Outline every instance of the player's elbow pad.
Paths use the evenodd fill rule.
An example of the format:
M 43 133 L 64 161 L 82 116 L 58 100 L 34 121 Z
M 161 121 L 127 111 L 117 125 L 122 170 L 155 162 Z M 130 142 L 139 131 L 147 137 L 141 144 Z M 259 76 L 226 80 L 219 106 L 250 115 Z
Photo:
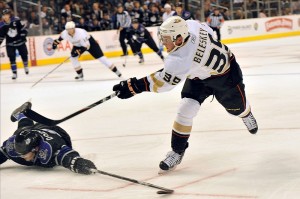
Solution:
M 78 152 L 67 146 L 63 146 L 59 152 L 58 153 L 55 159 L 57 165 L 60 165 L 66 168 L 70 169 L 70 167 L 72 159 L 78 156 L 80 156 Z
M 4 152 L 3 147 L 0 147 L 0 165 L 8 160 L 8 158 L 5 151 Z

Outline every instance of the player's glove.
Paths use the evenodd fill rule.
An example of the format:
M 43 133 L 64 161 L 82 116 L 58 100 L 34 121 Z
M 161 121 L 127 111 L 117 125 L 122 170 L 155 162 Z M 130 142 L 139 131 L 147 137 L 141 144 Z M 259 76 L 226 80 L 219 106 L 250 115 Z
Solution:
M 93 162 L 89 160 L 82 158 L 78 156 L 72 159 L 70 167 L 73 172 L 88 175 L 93 174 L 95 169 L 97 169 Z
M 71 56 L 74 57 L 75 57 L 79 56 L 87 50 L 87 48 L 83 47 L 78 47 L 74 46 L 71 52 Z
M 138 80 L 135 78 L 131 78 L 127 80 L 121 82 L 113 87 L 113 91 L 115 91 L 118 93 L 118 97 L 122 99 L 126 99 L 131 97 L 142 92 L 150 90 L 146 88 L 148 88 L 148 82 L 145 76 L 145 78 L 143 78 Z
M 52 48 L 54 51 L 56 49 L 58 44 L 60 43 L 59 39 L 57 39 L 53 41 Z

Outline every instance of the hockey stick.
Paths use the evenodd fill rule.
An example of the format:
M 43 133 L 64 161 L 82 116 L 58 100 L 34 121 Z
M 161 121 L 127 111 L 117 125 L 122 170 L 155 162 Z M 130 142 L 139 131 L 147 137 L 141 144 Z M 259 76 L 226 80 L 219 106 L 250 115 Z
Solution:
M 64 63 L 72 57 L 69 57 L 66 59 L 53 69 L 49 72 L 43 77 L 32 85 L 31 88 L 32 88 L 40 82 L 50 74 L 58 68 Z
M 2 46 L 1 47 L 1 48 L 6 47 L 6 45 Z
M 133 179 L 122 176 L 121 176 L 114 174 L 99 170 L 95 170 L 95 173 L 99 173 L 100 174 L 105 175 L 116 178 L 127 181 L 142 185 L 149 187 L 156 188 L 154 189 L 159 189 L 159 191 L 157 191 L 157 194 L 171 194 L 175 191 L 170 189 L 169 189 L 159 186 L 149 183 L 141 181 L 140 181 Z
M 65 117 L 59 120 L 53 120 L 45 117 L 34 111 L 30 109 L 28 109 L 24 112 L 25 116 L 39 123 L 44 124 L 50 126 L 54 126 L 67 120 L 88 110 L 104 102 L 109 100 L 114 97 L 118 95 L 118 93 L 114 93 L 110 95 L 80 110 Z

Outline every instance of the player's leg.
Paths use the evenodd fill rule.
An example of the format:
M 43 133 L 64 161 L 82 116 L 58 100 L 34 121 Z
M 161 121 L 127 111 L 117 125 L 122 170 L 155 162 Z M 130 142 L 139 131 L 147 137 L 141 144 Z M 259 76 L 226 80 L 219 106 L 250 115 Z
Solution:
M 144 63 L 144 57 L 142 51 L 141 52 L 142 43 L 140 43 L 136 41 L 135 42 L 134 41 L 135 45 L 137 53 L 136 53 L 139 57 L 140 58 L 139 62 L 140 64 Z
M 23 62 L 25 73 L 25 74 L 29 74 L 28 61 L 28 52 L 26 44 L 25 43 L 22 45 L 17 47 L 18 50 Z
M 6 46 L 7 55 L 8 55 L 10 61 L 12 73 L 13 73 L 12 78 L 12 79 L 16 79 L 17 77 L 17 72 L 16 57 L 16 52 L 15 54 L 16 48 L 12 46 Z
M 90 37 L 89 42 L 90 40 L 90 47 L 88 51 L 95 59 L 97 59 L 108 68 L 113 72 L 119 77 L 123 76 L 122 75 L 121 73 L 113 63 L 108 60 L 106 56 L 104 56 L 104 55 L 99 44 L 95 41 L 93 37 Z
M 72 54 L 74 53 L 71 53 L 71 57 L 70 59 L 73 66 L 77 74 L 78 75 L 74 78 L 77 80 L 83 80 L 84 75 L 83 74 L 83 69 L 82 69 L 79 61 L 78 60 L 79 56 L 74 57 Z
M 171 143 L 172 151 L 169 152 L 164 160 L 160 162 L 160 167 L 161 171 L 158 173 L 163 173 L 175 169 L 178 164 L 180 164 L 183 157 L 186 149 L 188 146 L 188 141 L 192 129 L 193 119 L 197 114 L 200 108 L 201 103 L 213 92 L 210 89 L 206 88 L 201 80 L 191 80 L 187 79 L 183 88 L 182 93 L 182 99 L 173 125 Z
M 11 121 L 14 122 L 18 121 L 18 128 L 22 128 L 26 126 L 31 126 L 35 123 L 33 121 L 25 116 L 24 113 L 27 109 L 31 109 L 32 104 L 30 103 L 32 102 L 26 102 L 12 112 L 11 117 Z
M 216 99 L 220 102 L 227 112 L 235 116 L 241 117 L 250 133 L 254 134 L 258 131 L 258 126 L 256 120 L 252 114 L 250 105 L 246 98 L 245 89 L 245 85 L 243 84 L 242 73 L 240 67 L 233 56 L 230 66 L 230 71 L 226 76 L 222 77 L 223 81 L 227 82 L 223 84 L 230 87 L 228 90 L 220 90 L 215 92 Z
M 216 32 L 218 40 L 221 41 L 220 29 L 216 28 Z
M 128 54 L 127 50 L 127 46 L 125 42 L 126 36 L 127 32 L 126 34 L 126 29 L 122 29 L 119 34 L 120 34 L 119 39 L 120 44 L 123 52 L 123 56 L 126 56 Z
M 164 60 L 164 57 L 161 51 L 162 50 L 159 50 L 155 42 L 151 36 L 149 36 L 149 37 L 146 41 L 145 43 L 155 52 L 156 52 L 159 57 L 163 60 Z

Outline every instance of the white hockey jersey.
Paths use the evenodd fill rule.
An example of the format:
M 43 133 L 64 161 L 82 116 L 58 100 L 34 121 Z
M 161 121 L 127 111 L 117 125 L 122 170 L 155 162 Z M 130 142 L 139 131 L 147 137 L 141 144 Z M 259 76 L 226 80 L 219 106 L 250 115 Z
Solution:
M 73 46 L 80 47 L 84 47 L 88 49 L 89 49 L 90 45 L 90 44 L 89 40 L 90 36 L 86 30 L 79 28 L 75 28 L 75 33 L 73 37 L 68 34 L 67 30 L 65 30 L 61 33 L 60 37 L 67 40 L 73 44 Z
M 228 70 L 230 64 L 229 60 L 231 53 L 227 46 L 224 45 L 214 38 L 212 29 L 205 23 L 200 23 L 197 21 L 191 20 L 187 20 L 188 29 L 190 34 L 190 37 L 185 45 L 181 47 L 177 50 L 171 53 L 166 57 L 164 62 L 165 64 L 164 69 L 148 76 L 147 79 L 150 83 L 149 88 L 151 92 L 161 92 L 168 91 L 175 87 L 180 82 L 187 78 L 191 79 L 198 78 L 203 80 L 213 75 L 219 75 Z

